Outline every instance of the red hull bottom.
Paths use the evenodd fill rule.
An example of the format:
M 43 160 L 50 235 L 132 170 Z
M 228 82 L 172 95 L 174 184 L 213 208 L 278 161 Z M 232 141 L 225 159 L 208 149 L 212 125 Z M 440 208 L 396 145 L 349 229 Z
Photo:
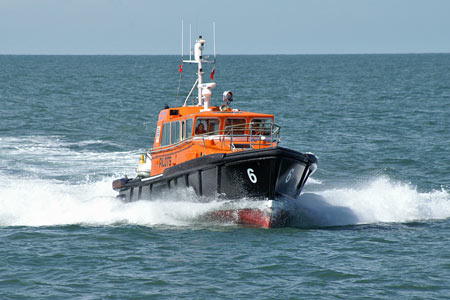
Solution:
M 275 214 L 272 209 L 267 209 L 263 210 L 256 208 L 250 208 L 248 209 L 243 209 L 221 210 L 211 212 L 207 214 L 207 218 L 214 221 L 224 222 L 229 223 L 233 223 L 245 226 L 263 228 L 268 228 L 281 227 L 285 225 L 287 219 L 287 215 L 284 211 L 280 211 Z

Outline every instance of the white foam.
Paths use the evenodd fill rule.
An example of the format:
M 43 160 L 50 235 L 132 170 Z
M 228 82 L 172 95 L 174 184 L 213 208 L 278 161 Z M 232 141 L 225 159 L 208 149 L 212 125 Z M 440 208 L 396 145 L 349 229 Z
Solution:
M 60 137 L 48 137 L 30 136 L 17 138 L 0 138 L 0 226 L 13 226 L 17 225 L 36 226 L 71 224 L 82 224 L 105 225 L 120 223 L 147 225 L 163 224 L 176 226 L 190 224 L 203 214 L 220 207 L 223 203 L 216 201 L 202 204 L 196 196 L 183 190 L 178 193 L 169 193 L 160 197 L 155 201 L 142 201 L 131 203 L 125 203 L 115 198 L 116 193 L 111 188 L 112 180 L 124 174 L 133 175 L 139 157 L 137 152 L 97 152 L 85 150 L 71 150 L 70 143 L 62 141 Z M 379 177 L 358 186 L 349 185 L 335 189 L 327 189 L 326 183 L 310 177 L 308 181 L 319 192 L 303 194 L 296 202 L 293 212 L 301 226 L 331 226 L 388 222 L 406 222 L 418 220 L 443 219 L 450 217 L 450 194 L 445 190 L 419 192 L 412 184 L 396 182 L 386 177 Z M 80 141 L 77 145 L 87 145 L 103 142 L 98 140 Z M 245 206 L 251 203 L 242 198 L 241 204 Z M 60 176 L 68 173 L 68 180 Z
M 406 222 L 435 219 L 444 219 L 450 217 L 450 194 L 445 190 L 426 192 L 418 192 L 416 188 L 410 184 L 395 182 L 386 177 L 378 177 L 357 187 L 324 190 L 320 192 L 305 194 L 301 196 L 298 202 L 302 216 L 306 222 L 315 226 L 332 226 L 356 224 L 365 224 L 385 222 Z
M 125 174 L 134 176 L 137 163 L 139 159 L 139 151 L 127 152 L 97 152 L 85 149 L 84 146 L 104 143 L 99 140 L 90 140 L 71 143 L 58 136 L 26 136 L 22 137 L 2 137 L 0 145 L 0 226 L 45 226 L 69 224 L 81 224 L 104 225 L 120 223 L 148 225 L 162 224 L 175 226 L 190 224 L 198 217 L 222 205 L 220 201 L 201 203 L 192 191 L 171 192 L 160 196 L 154 201 L 141 201 L 130 203 L 125 203 L 115 197 L 117 193 L 112 190 L 111 181 Z
M 95 151 L 84 149 L 73 150 L 73 146 L 82 147 L 94 144 L 100 144 L 113 145 L 109 142 L 103 142 L 99 140 L 93 140 L 81 141 L 74 143 L 66 141 L 62 137 L 54 136 L 24 136 L 22 137 L 4 137 L 0 139 L 0 169 L 14 176 L 26 174 L 35 178 L 49 178 L 70 177 L 79 181 L 87 176 L 115 174 L 125 175 L 123 174 L 134 175 L 135 173 L 134 169 L 139 161 L 139 153 L 142 151 L 123 151 L 109 152 Z
M 71 224 L 104 225 L 125 224 L 135 224 L 149 226 L 160 224 L 178 226 L 187 226 L 206 213 L 221 208 L 224 202 L 214 201 L 202 204 L 192 191 L 175 191 L 161 196 L 155 201 L 141 201 L 130 203 L 125 203 L 115 197 L 116 193 L 111 188 L 112 178 L 105 178 L 100 181 L 81 184 L 70 184 L 52 180 L 30 179 L 8 179 L 0 176 L 0 226 L 45 226 Z M 294 226 L 308 227 L 315 226 L 332 226 L 386 222 L 406 222 L 419 220 L 442 219 L 450 217 L 450 194 L 444 190 L 425 193 L 419 192 L 409 184 L 393 182 L 388 178 L 382 177 L 368 182 L 358 188 L 346 188 L 326 190 L 320 192 L 303 194 L 297 201 L 297 222 Z M 253 202 L 243 199 L 241 204 L 245 206 Z
M 188 224 L 203 214 L 220 206 L 222 203 L 215 201 L 207 203 L 200 203 L 194 195 L 185 190 L 181 194 L 171 192 L 171 196 L 162 196 L 155 201 L 141 201 L 126 203 L 114 197 L 116 193 L 112 190 L 111 185 L 112 178 L 106 178 L 100 182 L 72 185 L 54 181 L 30 179 L 12 180 L 1 178 L 0 191 L 0 226 L 46 226 L 72 224 L 103 225 L 122 223 L 128 224 L 151 225 L 162 224 L 179 226 Z
M 315 185 L 319 185 L 323 184 L 323 182 L 319 180 L 312 177 L 309 177 L 306 182 L 306 185 L 314 184 Z

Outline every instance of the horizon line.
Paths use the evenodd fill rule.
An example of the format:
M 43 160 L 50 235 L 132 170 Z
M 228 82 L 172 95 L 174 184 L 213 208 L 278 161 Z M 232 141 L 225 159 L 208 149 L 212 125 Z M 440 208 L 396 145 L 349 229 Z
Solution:
M 216 56 L 291 56 L 306 55 L 304 56 L 313 55 L 407 55 L 430 54 L 450 54 L 450 51 L 446 52 L 360 52 L 338 53 L 270 53 L 238 54 L 240 53 L 232 54 L 216 54 Z M 121 53 L 0 53 L 0 56 L 182 56 L 179 54 L 151 54 Z M 209 55 L 204 55 L 210 57 L 214 55 L 213 54 Z M 185 54 L 184 57 L 189 56 Z

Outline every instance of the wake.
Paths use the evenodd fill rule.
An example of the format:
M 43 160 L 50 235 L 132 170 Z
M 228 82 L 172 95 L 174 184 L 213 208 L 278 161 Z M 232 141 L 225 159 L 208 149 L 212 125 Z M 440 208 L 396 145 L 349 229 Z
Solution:
M 115 197 L 116 193 L 111 188 L 112 177 L 106 177 L 99 181 L 73 184 L 50 179 L 12 179 L 0 174 L 0 226 L 53 226 L 75 224 L 98 226 L 124 224 L 132 224 L 146 226 L 162 225 L 179 226 L 188 226 L 198 223 L 202 216 L 221 207 L 224 203 L 218 200 L 203 202 L 190 189 L 163 194 L 154 201 L 141 201 L 126 203 Z M 290 225 L 294 227 L 321 227 L 379 223 L 384 222 L 392 223 L 422 220 L 443 219 L 450 217 L 450 194 L 445 190 L 420 193 L 410 184 L 395 182 L 386 177 L 378 177 L 357 188 L 325 189 L 319 192 L 302 194 L 290 209 L 294 217 Z M 250 204 L 249 200 L 241 199 L 241 207 Z M 260 204 L 252 202 L 253 206 Z

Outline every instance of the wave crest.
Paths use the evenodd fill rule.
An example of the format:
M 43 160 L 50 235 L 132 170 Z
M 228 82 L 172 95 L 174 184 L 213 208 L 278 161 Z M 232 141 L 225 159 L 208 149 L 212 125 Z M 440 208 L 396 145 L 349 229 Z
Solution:
M 329 226 L 333 226 L 357 224 L 365 224 L 385 222 L 407 222 L 420 220 L 439 219 L 444 219 L 450 217 L 450 194 L 445 190 L 426 192 L 418 192 L 416 188 L 410 184 L 395 182 L 387 177 L 382 176 L 369 181 L 357 188 L 345 188 L 324 190 L 313 194 L 305 194 L 300 197 L 299 201 L 299 205 L 304 207 L 316 217 L 315 221 L 322 225 Z M 337 213 L 336 208 L 346 209 L 351 212 L 352 216 L 348 214 Z

